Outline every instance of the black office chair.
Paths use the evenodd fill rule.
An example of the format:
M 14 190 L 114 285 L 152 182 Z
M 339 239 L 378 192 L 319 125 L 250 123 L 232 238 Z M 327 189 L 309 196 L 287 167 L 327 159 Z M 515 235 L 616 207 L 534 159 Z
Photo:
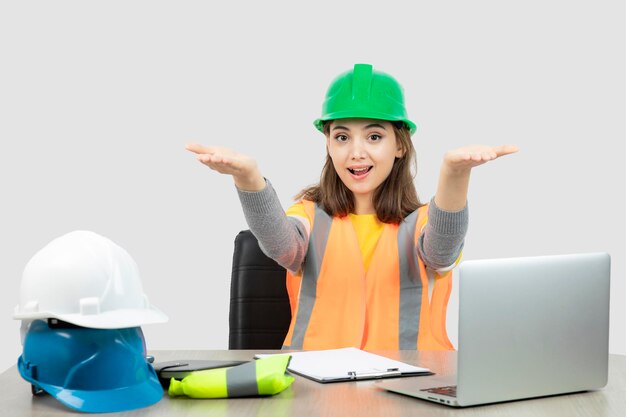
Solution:
M 264 254 L 260 249 L 256 237 L 248 230 L 240 232 L 236 237 L 233 258 L 230 295 L 229 332 L 229 349 L 280 349 L 288 330 L 291 318 L 291 311 L 285 282 L 286 270 Z

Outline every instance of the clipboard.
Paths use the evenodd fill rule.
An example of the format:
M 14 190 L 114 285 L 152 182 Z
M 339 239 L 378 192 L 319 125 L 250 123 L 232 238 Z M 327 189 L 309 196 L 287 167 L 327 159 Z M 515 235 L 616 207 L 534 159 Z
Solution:
M 290 352 L 291 360 L 287 369 L 293 373 L 321 383 L 352 381 L 411 376 L 419 376 L 434 375 L 429 369 L 414 366 L 355 348 L 334 349 L 314 351 Z M 257 359 L 268 355 L 255 355 Z

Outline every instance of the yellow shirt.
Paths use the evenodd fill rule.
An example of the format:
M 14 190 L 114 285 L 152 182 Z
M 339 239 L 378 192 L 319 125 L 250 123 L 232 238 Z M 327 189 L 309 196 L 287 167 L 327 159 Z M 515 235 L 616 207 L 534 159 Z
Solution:
M 371 262 L 377 243 L 381 235 L 384 226 L 377 218 L 375 214 L 366 214 L 362 215 L 352 214 L 348 215 L 354 227 L 363 260 L 365 271 L 367 271 Z M 286 212 L 287 216 L 292 216 L 304 218 L 310 222 L 305 212 L 304 207 L 301 203 L 296 203 L 289 208 Z

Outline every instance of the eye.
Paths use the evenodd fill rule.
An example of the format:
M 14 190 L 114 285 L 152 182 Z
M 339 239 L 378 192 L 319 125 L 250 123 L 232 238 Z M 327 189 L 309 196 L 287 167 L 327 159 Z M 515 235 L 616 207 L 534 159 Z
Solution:
M 348 138 L 346 135 L 337 135 L 336 137 L 335 135 L 335 140 L 342 143 L 347 142 Z
M 379 141 L 382 139 L 382 136 L 377 134 L 373 134 L 369 136 L 369 139 L 374 142 Z

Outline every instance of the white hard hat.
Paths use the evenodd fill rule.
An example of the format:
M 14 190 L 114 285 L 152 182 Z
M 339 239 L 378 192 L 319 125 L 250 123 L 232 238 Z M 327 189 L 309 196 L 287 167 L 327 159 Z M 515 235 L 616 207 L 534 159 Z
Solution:
M 16 306 L 13 318 L 25 320 L 54 318 L 83 327 L 106 329 L 134 327 L 152 323 L 166 322 L 168 319 L 166 315 L 150 304 L 143 290 L 137 265 L 128 253 L 109 239 L 89 231 L 74 231 L 55 239 L 34 255 L 24 269 L 20 291 L 20 304 Z

